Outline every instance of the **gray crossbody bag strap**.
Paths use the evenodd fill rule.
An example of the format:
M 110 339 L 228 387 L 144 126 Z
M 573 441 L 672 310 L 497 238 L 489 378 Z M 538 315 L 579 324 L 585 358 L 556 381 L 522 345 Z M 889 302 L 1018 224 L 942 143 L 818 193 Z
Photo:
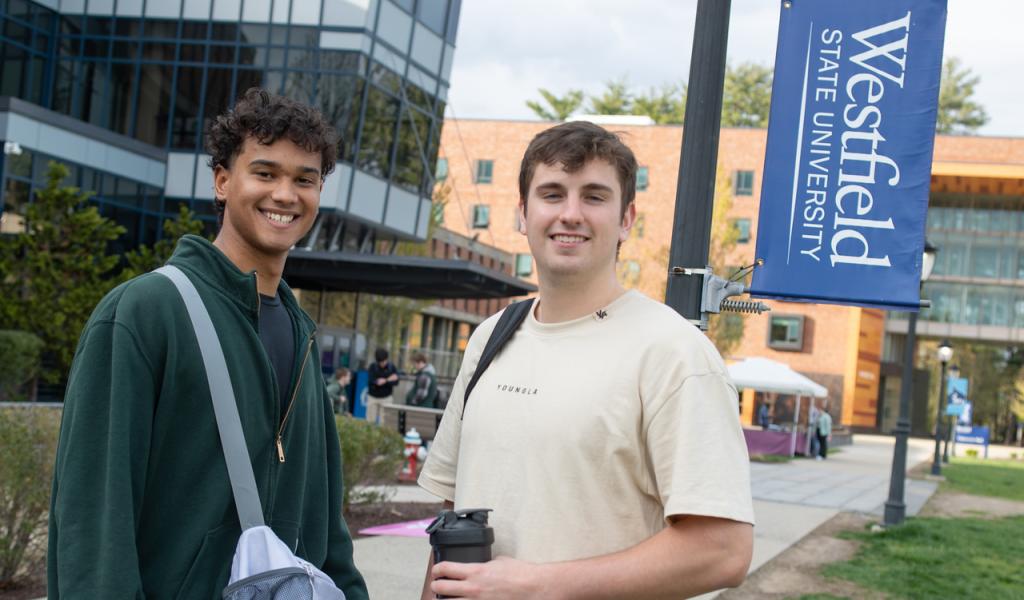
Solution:
M 200 349 L 206 372 L 218 428 L 235 503 L 242 530 L 264 525 L 262 508 L 232 386 L 222 348 L 208 312 L 193 284 L 183 272 L 174 266 L 167 265 L 153 271 L 170 279 L 181 295 L 193 326 Z

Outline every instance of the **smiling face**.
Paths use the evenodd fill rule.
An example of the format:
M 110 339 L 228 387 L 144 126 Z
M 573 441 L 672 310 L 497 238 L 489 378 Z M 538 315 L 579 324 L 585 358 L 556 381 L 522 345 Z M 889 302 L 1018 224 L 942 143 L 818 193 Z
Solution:
M 283 263 L 291 247 L 307 233 L 315 221 L 322 187 L 320 154 L 304 150 L 284 137 L 266 146 L 249 136 L 229 168 L 217 166 L 214 173 L 215 190 L 218 198 L 225 201 L 224 221 L 215 243 L 243 270 L 258 269 L 261 265 Z
M 617 246 L 627 238 L 635 216 L 635 205 L 631 203 L 622 211 L 621 187 L 616 169 L 608 162 L 601 159 L 592 159 L 575 172 L 566 172 L 561 163 L 550 165 L 541 163 L 536 166 L 525 202 L 520 204 L 521 232 L 526 235 L 542 281 L 588 285 L 603 278 L 614 282 Z

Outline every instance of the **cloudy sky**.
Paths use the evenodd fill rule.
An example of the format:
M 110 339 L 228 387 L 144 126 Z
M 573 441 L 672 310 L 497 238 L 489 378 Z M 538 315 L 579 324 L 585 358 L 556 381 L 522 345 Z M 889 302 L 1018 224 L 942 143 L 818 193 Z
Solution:
M 687 79 L 692 45 L 696 0 L 467 0 L 463 1 L 447 116 L 487 118 L 533 119 L 524 101 L 538 98 L 537 88 L 545 88 L 559 95 L 570 88 L 599 93 L 607 80 L 626 77 L 632 88 L 639 90 Z M 986 108 L 991 121 L 978 132 L 985 135 L 1024 136 L 1024 0 L 949 0 L 944 56 L 956 56 L 980 78 L 975 97 Z M 753 61 L 773 66 L 778 27 L 779 0 L 733 0 L 728 49 L 730 63 Z

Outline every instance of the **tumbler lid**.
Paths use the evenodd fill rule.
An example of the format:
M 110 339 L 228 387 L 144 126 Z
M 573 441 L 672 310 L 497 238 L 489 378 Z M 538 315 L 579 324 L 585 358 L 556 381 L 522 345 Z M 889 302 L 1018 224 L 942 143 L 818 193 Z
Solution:
M 430 536 L 430 545 L 490 545 L 494 539 L 493 529 L 487 525 L 488 513 L 493 509 L 464 509 L 458 511 L 446 510 L 440 512 L 435 520 L 425 529 Z

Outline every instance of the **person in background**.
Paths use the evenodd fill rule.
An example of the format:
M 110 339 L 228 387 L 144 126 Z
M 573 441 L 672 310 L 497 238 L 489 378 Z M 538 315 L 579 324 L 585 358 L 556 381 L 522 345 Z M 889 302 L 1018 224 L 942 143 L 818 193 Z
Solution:
M 375 352 L 375 362 L 368 367 L 369 380 L 366 419 L 379 425 L 381 417 L 381 404 L 393 404 L 393 389 L 398 380 L 398 372 L 395 366 L 390 362 L 388 351 L 379 347 Z
M 416 370 L 414 384 L 407 394 L 406 399 L 406 404 L 416 406 L 436 408 L 438 394 L 436 370 L 423 353 L 419 352 L 412 355 L 413 366 Z
M 770 404 L 767 402 L 762 402 L 758 409 L 758 413 L 757 417 L 759 426 L 764 430 L 768 429 L 770 422 Z
M 827 409 L 827 401 L 822 407 L 818 418 L 817 431 L 817 435 L 819 447 L 819 453 L 815 460 L 823 460 L 827 458 L 828 450 L 828 444 L 831 439 L 833 420 Z
M 346 412 L 347 396 L 347 387 L 350 383 L 351 379 L 351 373 L 346 367 L 339 367 L 335 372 L 332 379 L 328 382 L 326 390 L 331 401 L 335 413 L 340 414 Z

